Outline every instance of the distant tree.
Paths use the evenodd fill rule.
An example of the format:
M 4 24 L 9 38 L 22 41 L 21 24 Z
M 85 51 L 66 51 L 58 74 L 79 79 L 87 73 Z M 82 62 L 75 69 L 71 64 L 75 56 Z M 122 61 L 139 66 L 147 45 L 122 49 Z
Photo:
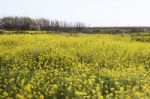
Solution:
M 42 18 L 40 19 L 36 19 L 35 21 L 37 26 L 39 26 L 41 30 L 47 30 L 47 32 L 50 28 L 50 21 L 46 19 Z
M 131 28 L 130 31 L 130 33 L 135 33 L 140 32 L 144 32 L 144 29 L 142 28 L 134 27 L 136 28 Z
M 83 32 L 85 25 L 84 23 L 78 22 L 77 22 L 75 26 L 76 27 L 76 31 L 79 32 Z
M 75 23 L 71 23 L 63 21 L 54 20 L 50 20 L 43 18 L 37 19 L 33 19 L 29 17 L 20 17 L 14 16 L 16 17 L 7 16 L 9 17 L 4 17 L 0 19 L 0 28 L 2 28 L 8 30 L 18 30 L 16 31 L 21 30 L 42 30 L 47 31 L 68 32 L 84 32 L 84 30 L 85 24 L 80 22 Z
M 1 26 L 3 26 L 3 22 L 1 18 L 0 21 L 0 29 L 4 28 Z

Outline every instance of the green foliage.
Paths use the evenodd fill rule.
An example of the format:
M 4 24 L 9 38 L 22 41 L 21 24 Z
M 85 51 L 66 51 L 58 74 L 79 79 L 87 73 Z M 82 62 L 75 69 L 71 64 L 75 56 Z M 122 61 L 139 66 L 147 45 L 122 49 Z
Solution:
M 142 34 L 137 34 L 131 35 L 132 39 L 136 41 L 145 42 L 150 42 L 150 32 L 149 34 L 147 33 L 140 33 Z

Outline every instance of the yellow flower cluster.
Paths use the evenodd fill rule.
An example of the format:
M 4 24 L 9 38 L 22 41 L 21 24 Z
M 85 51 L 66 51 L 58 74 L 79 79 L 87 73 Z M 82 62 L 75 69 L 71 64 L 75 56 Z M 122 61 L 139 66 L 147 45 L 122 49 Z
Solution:
M 20 35 L 0 35 L 0 99 L 62 99 L 128 99 L 150 99 L 150 42 L 148 42 L 148 38 L 150 38 L 150 35 L 147 34 L 147 42 L 141 42 L 142 37 L 140 35 L 140 42 L 137 38 L 132 39 L 134 35 L 130 35 L 118 34 L 114 35 L 104 34 L 103 35 L 97 34 L 90 35 L 82 34 L 71 35 L 67 34 L 37 34 L 33 35 L 29 34 L 22 34 Z

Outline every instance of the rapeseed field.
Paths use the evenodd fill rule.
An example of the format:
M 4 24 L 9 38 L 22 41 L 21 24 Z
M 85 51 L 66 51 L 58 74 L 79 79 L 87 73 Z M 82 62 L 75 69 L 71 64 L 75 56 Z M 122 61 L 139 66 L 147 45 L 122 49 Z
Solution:
M 118 34 L 114 35 L 110 34 L 71 34 L 73 35 L 65 34 L 11 34 L 9 35 L 0 35 L 0 98 L 3 99 L 69 99 L 150 99 L 150 43 L 148 40 L 150 36 L 147 35 L 145 40 L 145 36 L 141 35 L 136 36 L 127 34 Z

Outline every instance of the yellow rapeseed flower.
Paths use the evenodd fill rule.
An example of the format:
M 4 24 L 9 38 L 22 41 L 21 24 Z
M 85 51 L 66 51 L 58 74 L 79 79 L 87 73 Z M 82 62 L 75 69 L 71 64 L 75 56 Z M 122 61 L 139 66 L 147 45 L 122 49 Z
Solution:
M 16 99 L 25 99 L 23 95 L 20 94 L 16 94 Z
M 31 89 L 31 85 L 29 84 L 27 84 L 24 88 L 25 91 L 29 92 L 33 91 Z

